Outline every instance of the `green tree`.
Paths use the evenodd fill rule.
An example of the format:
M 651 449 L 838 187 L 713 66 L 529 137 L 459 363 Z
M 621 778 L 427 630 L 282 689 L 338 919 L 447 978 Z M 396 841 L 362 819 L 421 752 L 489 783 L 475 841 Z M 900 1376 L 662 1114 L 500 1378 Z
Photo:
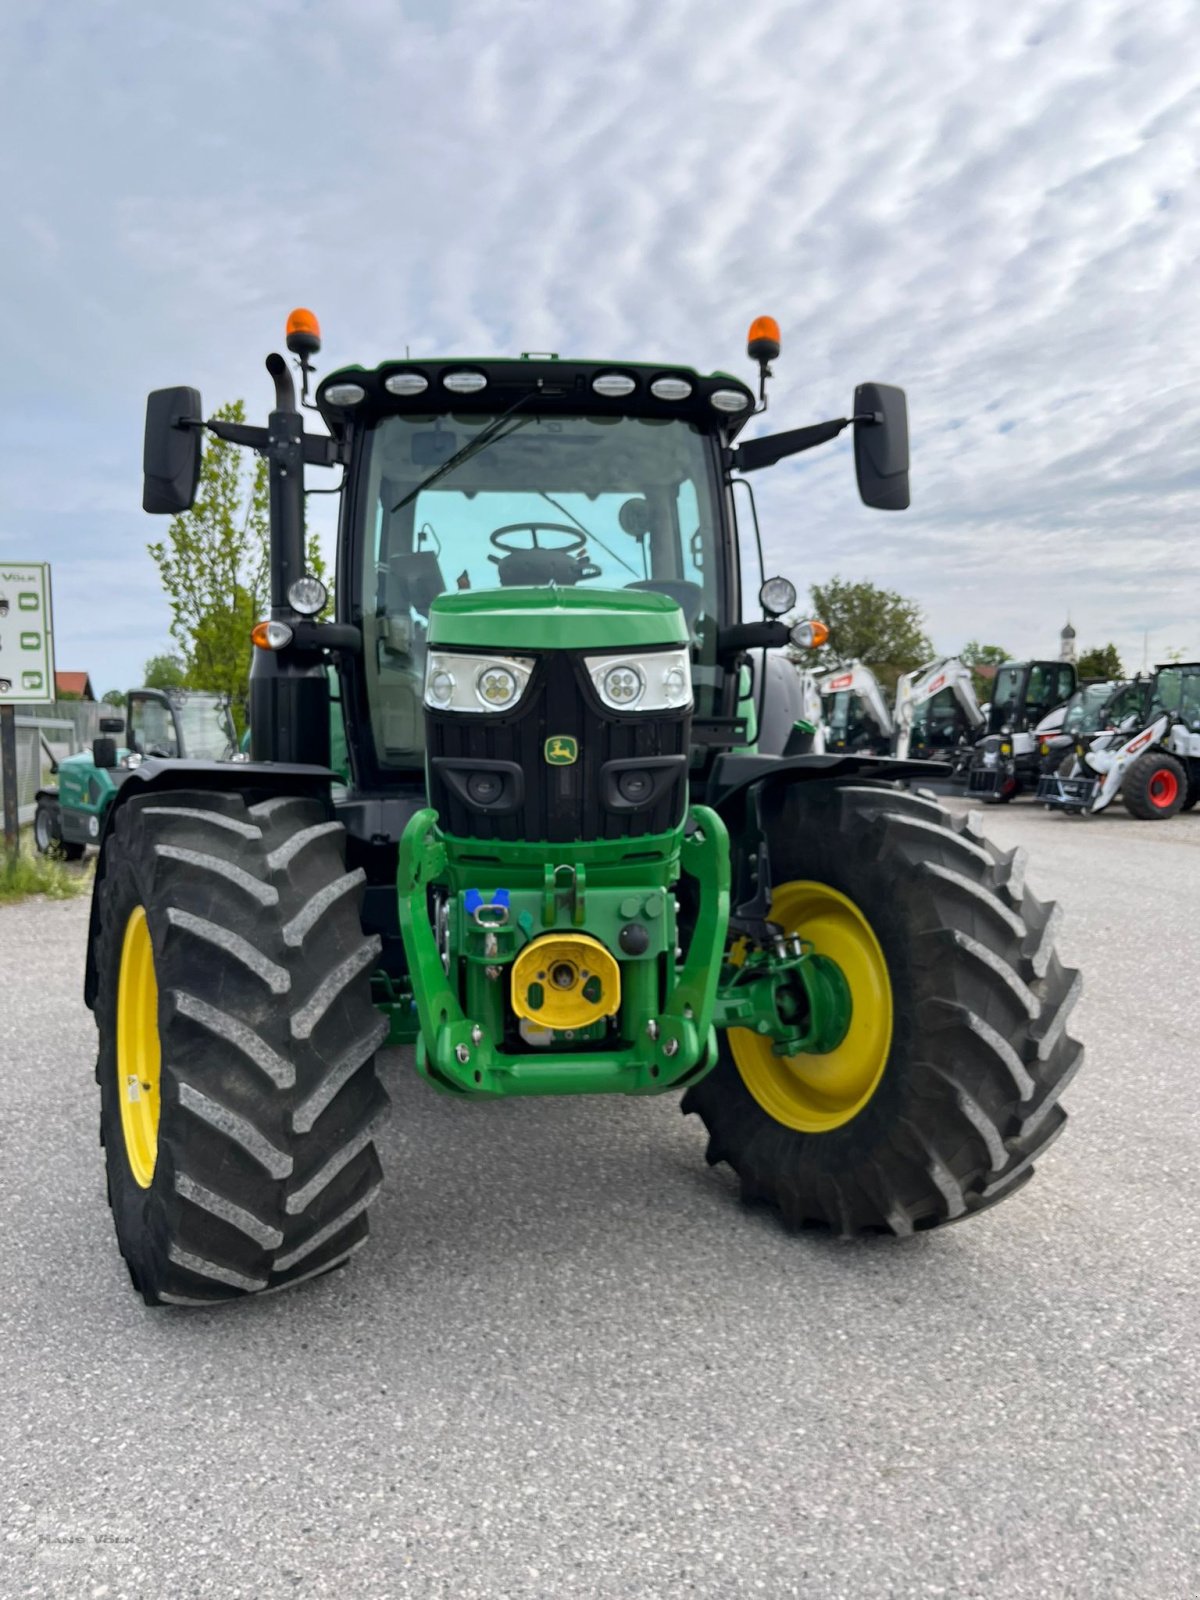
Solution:
M 256 462 L 238 447 L 209 435 L 205 444 L 196 499 L 192 509 L 171 519 L 165 538 L 147 547 L 158 568 L 172 610 L 171 634 L 183 658 L 187 684 L 191 687 L 229 694 L 239 733 L 245 725 L 251 655 L 250 631 L 269 608 L 268 466 L 264 459 Z M 219 408 L 215 417 L 232 422 L 245 422 L 245 404 L 240 400 Z M 325 569 L 314 537 L 308 542 L 308 571 L 324 579 Z
M 104 693 L 101 703 L 118 708 L 122 708 L 125 704 L 125 695 L 121 690 L 112 689 Z
M 817 667 L 823 669 L 857 659 L 868 665 L 888 690 L 893 690 L 900 675 L 913 670 L 929 660 L 934 651 L 925 630 L 922 610 L 915 601 L 866 581 L 850 582 L 835 576 L 826 583 L 812 585 L 810 592 L 814 616 L 824 621 L 830 629 L 829 641 L 815 654 Z
M 150 658 L 144 665 L 141 686 L 163 690 L 189 687 L 187 664 L 183 657 L 174 653 L 163 653 Z M 119 703 L 124 704 L 123 695 Z
M 1120 656 L 1115 644 L 1109 643 L 1101 647 L 1097 647 L 1084 652 L 1079 657 L 1077 663 L 1077 671 L 1081 679 L 1093 678 L 1111 680 L 1122 680 L 1125 675 Z
M 973 683 L 977 697 L 982 701 L 990 700 L 994 672 L 982 673 L 977 669 L 981 667 L 995 668 L 1012 659 L 1011 653 L 998 645 L 981 643 L 973 639 L 965 644 L 959 653 L 959 659 L 972 670 Z

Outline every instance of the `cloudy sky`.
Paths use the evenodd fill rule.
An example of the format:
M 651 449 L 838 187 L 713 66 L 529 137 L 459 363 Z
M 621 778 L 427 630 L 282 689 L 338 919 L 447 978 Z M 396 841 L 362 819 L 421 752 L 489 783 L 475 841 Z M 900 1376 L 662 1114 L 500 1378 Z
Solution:
M 168 615 L 145 544 L 161 530 L 139 510 L 144 393 L 173 382 L 198 385 L 209 408 L 238 395 L 263 416 L 271 393 L 261 363 L 296 303 L 319 312 L 328 362 L 372 362 L 402 354 L 557 352 L 741 369 L 747 321 L 770 311 L 785 330 L 769 421 L 776 429 L 846 412 L 855 381 L 875 377 L 908 389 L 913 443 L 913 508 L 903 516 L 869 512 L 857 502 L 848 441 L 757 478 L 770 562 L 805 587 L 834 573 L 869 578 L 919 598 L 939 649 L 982 637 L 1022 654 L 1052 651 L 1068 612 L 1084 646 L 1113 639 L 1133 666 L 1176 649 L 1200 657 L 1200 329 L 1198 187 L 1200 77 L 1194 0 L 891 1 L 765 0 L 208 0 L 197 6 L 9 0 L 0 10 L 0 163 L 5 201 L 0 288 L 8 374 L 0 389 L 0 557 L 53 561 L 60 667 L 89 669 L 99 689 L 136 682 L 146 656 L 166 646 Z

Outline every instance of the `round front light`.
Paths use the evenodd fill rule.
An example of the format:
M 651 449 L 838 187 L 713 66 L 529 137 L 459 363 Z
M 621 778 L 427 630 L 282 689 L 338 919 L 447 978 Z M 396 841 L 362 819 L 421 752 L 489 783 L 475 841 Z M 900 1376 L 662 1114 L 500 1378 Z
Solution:
M 341 383 L 332 385 L 325 389 L 323 399 L 332 406 L 351 406 L 359 403 L 365 398 L 365 389 L 357 383 Z
M 598 375 L 593 381 L 592 387 L 595 392 L 606 397 L 623 397 L 633 392 L 636 387 L 636 381 L 627 374 L 613 372 Z
M 437 669 L 431 675 L 429 680 L 428 691 L 430 699 L 437 704 L 443 706 L 449 705 L 453 698 L 456 685 L 454 677 L 450 672 L 444 669 Z
M 668 705 L 676 705 L 684 703 L 688 699 L 689 691 L 688 676 L 681 666 L 673 665 L 663 673 L 662 683 L 663 695 Z
M 319 613 L 327 603 L 328 595 L 325 585 L 316 577 L 306 575 L 294 581 L 289 587 L 287 593 L 288 602 L 294 610 L 305 616 L 313 616 Z
M 461 371 L 448 374 L 442 379 L 445 389 L 457 394 L 472 394 L 480 391 L 488 384 L 485 374 L 475 371 Z
M 414 372 L 403 372 L 390 375 L 384 381 L 385 391 L 397 396 L 413 396 L 423 393 L 428 387 L 428 380 L 424 375 Z
M 607 668 L 602 674 L 599 685 L 602 698 L 610 705 L 619 709 L 631 709 L 637 705 L 645 693 L 646 681 L 641 668 L 632 663 L 619 663 Z
M 710 394 L 709 399 L 712 406 L 720 411 L 728 413 L 734 413 L 744 410 L 750 403 L 750 397 L 742 392 L 729 389 L 719 389 Z
M 692 384 L 687 380 L 676 377 L 662 377 L 653 381 L 650 387 L 652 395 L 664 401 L 681 401 L 686 399 L 692 394 Z
M 501 710 L 512 704 L 519 696 L 520 684 L 516 674 L 506 666 L 496 665 L 483 668 L 476 676 L 475 689 L 477 697 L 483 705 L 489 709 Z
M 766 580 L 760 588 L 759 599 L 763 610 L 773 617 L 782 615 L 794 606 L 796 599 L 795 586 L 785 578 L 777 576 Z

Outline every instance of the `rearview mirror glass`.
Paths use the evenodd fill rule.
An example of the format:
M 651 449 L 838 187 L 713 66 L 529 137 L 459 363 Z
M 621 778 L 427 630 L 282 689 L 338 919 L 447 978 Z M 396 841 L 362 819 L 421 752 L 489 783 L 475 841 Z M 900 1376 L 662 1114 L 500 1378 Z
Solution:
M 458 444 L 457 437 L 453 431 L 442 429 L 415 432 L 411 441 L 411 456 L 414 465 L 429 467 L 440 465 L 455 453 Z
M 99 730 L 101 734 L 110 735 L 120 734 L 124 732 L 124 718 L 108 716 L 99 718 Z
M 864 504 L 877 509 L 901 510 L 909 507 L 909 452 L 906 396 L 902 389 L 886 384 L 864 383 L 855 390 L 854 418 L 869 417 L 874 420 L 854 422 L 855 460 L 859 491 Z
M 180 426 L 182 419 L 202 419 L 200 392 L 185 386 L 151 392 L 147 401 L 143 464 L 144 472 L 143 510 L 157 514 L 176 514 L 191 508 L 196 494 L 201 462 L 201 427 Z

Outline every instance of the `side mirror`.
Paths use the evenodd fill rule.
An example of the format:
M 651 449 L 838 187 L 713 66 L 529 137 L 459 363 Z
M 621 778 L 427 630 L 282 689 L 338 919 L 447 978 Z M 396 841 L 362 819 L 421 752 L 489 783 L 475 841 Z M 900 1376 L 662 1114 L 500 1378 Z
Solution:
M 144 474 L 143 510 L 156 514 L 176 514 L 190 509 L 195 497 L 201 465 L 201 399 L 197 390 L 185 386 L 151 392 L 147 401 L 143 464 Z M 197 425 L 184 426 L 188 420 Z
M 101 717 L 99 721 L 99 730 L 102 735 L 118 735 L 124 732 L 125 724 L 124 719 L 120 717 Z
M 99 737 L 93 740 L 93 761 L 97 768 L 111 769 L 117 766 L 117 747 L 114 739 L 110 737 Z
M 909 507 L 909 452 L 906 396 L 902 389 L 886 384 L 866 383 L 856 387 L 854 407 L 854 436 L 856 469 L 859 491 L 864 504 L 877 509 L 902 510 Z M 875 420 L 860 421 L 865 416 Z

